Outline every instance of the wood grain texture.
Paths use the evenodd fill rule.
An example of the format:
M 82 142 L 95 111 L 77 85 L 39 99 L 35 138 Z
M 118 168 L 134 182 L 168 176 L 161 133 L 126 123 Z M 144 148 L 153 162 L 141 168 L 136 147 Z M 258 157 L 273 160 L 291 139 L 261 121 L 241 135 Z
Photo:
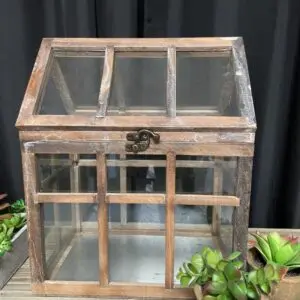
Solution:
M 112 47 L 107 47 L 105 51 L 104 67 L 102 77 L 98 102 L 98 110 L 96 114 L 96 117 L 105 117 L 108 105 L 108 102 L 111 89 L 112 78 L 113 74 L 114 56 L 114 48 Z
M 240 157 L 238 160 L 237 174 L 236 191 L 236 195 L 240 200 L 240 206 L 235 208 L 233 216 L 233 249 L 242 252 L 242 259 L 246 262 L 247 254 L 247 246 L 248 228 L 249 216 L 250 200 L 251 192 L 252 174 L 252 170 L 253 158 L 244 158 Z
M 25 122 L 27 118 L 33 114 L 37 105 L 37 100 L 42 88 L 45 83 L 47 75 L 50 69 L 49 67 L 52 59 L 51 48 L 52 39 L 44 38 L 42 41 L 29 81 L 26 90 L 23 100 L 16 123 L 16 126 L 19 126 Z
M 163 194 L 140 193 L 107 193 L 105 199 L 106 203 L 111 203 L 132 204 L 164 204 L 165 202 L 165 195 Z
M 106 194 L 107 190 L 107 180 L 106 161 L 106 157 L 104 153 L 97 153 L 97 179 L 98 199 L 99 203 L 98 208 L 98 217 L 99 239 L 99 258 L 100 278 L 99 278 L 101 286 L 105 286 L 108 285 L 109 276 L 108 271 L 109 270 L 108 265 L 108 207 L 105 201 Z
M 174 241 L 175 219 L 175 195 L 176 173 L 176 154 L 173 152 L 168 152 L 167 155 L 166 181 L 167 182 L 166 191 L 166 215 L 165 228 L 166 232 L 165 241 L 165 264 L 166 262 L 165 271 L 165 289 L 172 289 L 174 284 Z
M 182 155 L 218 156 L 230 157 L 235 156 L 248 157 L 253 155 L 254 149 L 254 145 L 250 144 L 230 144 L 224 143 L 220 144 L 212 143 L 183 143 L 161 142 L 158 144 L 152 144 L 147 150 L 139 153 L 146 154 L 165 154 L 170 151 L 173 151 Z M 38 153 L 52 154 L 57 153 L 64 153 L 75 154 L 79 153 L 84 154 L 94 154 L 98 152 L 103 152 L 107 154 L 129 154 L 125 149 L 126 141 L 86 142 L 79 142 L 67 141 L 63 142 L 57 141 L 49 141 L 45 142 L 41 141 L 35 142 L 27 142 L 23 144 L 24 148 L 28 151 Z
M 71 192 L 73 193 L 37 193 L 35 199 L 35 203 L 97 203 L 97 194 L 95 193 L 75 193 Z
M 239 38 L 233 42 L 232 53 L 232 59 L 234 75 L 236 85 L 236 89 L 241 115 L 246 118 L 251 126 L 256 126 L 256 120 L 253 102 L 252 93 L 247 62 L 243 39 Z
M 222 159 L 218 157 L 215 161 L 214 171 L 213 176 L 213 191 L 214 195 L 222 195 L 223 189 L 223 178 Z M 213 207 L 212 214 L 212 233 L 217 236 L 220 235 L 220 229 L 221 209 L 221 205 L 217 205 Z M 238 200 L 238 206 L 239 204 L 239 198 Z
M 32 153 L 28 153 L 22 150 L 23 181 L 24 179 L 24 191 L 26 204 L 27 218 L 28 240 L 28 248 L 31 265 L 31 276 L 32 282 L 37 283 L 43 282 L 45 278 L 45 258 L 43 222 L 43 208 L 41 204 L 36 204 L 34 200 L 36 196 L 36 179 L 37 181 L 36 172 L 36 166 L 35 155 Z
M 199 116 L 182 116 L 174 118 L 170 118 L 166 116 L 107 116 L 104 118 L 95 118 L 94 116 L 74 115 L 65 116 L 61 115 L 50 116 L 44 115 L 37 115 L 33 116 L 29 116 L 21 122 L 17 123 L 17 128 L 23 130 L 23 129 L 32 130 L 66 130 L 98 130 L 100 129 L 108 131 L 110 130 L 114 131 L 122 129 L 125 130 L 139 130 L 142 123 L 144 128 L 150 128 L 155 131 L 193 131 L 197 132 L 202 131 L 212 131 L 216 130 L 221 131 L 226 131 L 226 130 L 254 132 L 256 128 L 256 124 L 250 124 L 246 118 L 242 117 L 210 116 L 206 116 L 199 118 Z
M 21 131 L 19 135 L 21 140 L 25 142 L 44 141 L 42 142 L 51 141 L 82 141 L 109 140 L 113 141 L 118 140 L 126 140 L 127 131 L 68 131 L 58 130 L 56 131 Z M 192 132 L 188 131 L 184 132 L 168 132 L 160 131 L 160 138 L 162 142 L 188 142 L 211 143 L 243 143 L 250 144 L 254 143 L 255 137 L 255 133 L 247 132 L 230 132 L 232 131 L 224 132 Z
M 46 282 L 42 284 L 34 284 L 32 287 L 34 294 L 41 295 L 59 295 L 63 296 L 67 295 L 75 297 L 84 295 L 88 296 L 115 297 L 122 297 L 120 298 L 129 297 L 146 298 L 189 299 L 194 299 L 194 295 L 192 289 L 184 288 L 170 289 L 166 289 L 162 286 L 150 285 L 142 285 L 136 284 L 128 285 L 119 283 L 110 285 L 106 287 L 102 287 L 97 283 L 71 282 Z
M 167 116 L 172 117 L 176 117 L 176 47 L 169 47 L 168 50 L 167 72 L 167 101 L 166 105 L 167 109 Z
M 175 199 L 175 204 L 188 205 L 193 205 L 214 206 L 239 206 L 240 204 L 240 199 L 234 196 L 210 195 L 203 195 L 187 194 L 179 195 L 181 194 L 176 194 Z
M 236 37 L 230 38 L 189 38 L 146 38 L 103 38 L 99 39 L 91 38 L 54 38 L 52 45 L 55 50 L 63 50 L 84 51 L 103 51 L 108 45 L 113 47 L 119 51 L 160 51 L 165 50 L 172 45 L 175 45 L 179 50 L 196 51 L 222 52 L 231 50 L 232 44 Z
M 58 61 L 54 59 L 52 63 L 52 72 L 51 74 L 55 85 L 60 95 L 62 103 L 65 109 L 66 113 L 70 115 L 75 113 L 75 108 L 71 95 L 70 91 L 67 84 L 63 73 L 60 67 L 60 65 Z

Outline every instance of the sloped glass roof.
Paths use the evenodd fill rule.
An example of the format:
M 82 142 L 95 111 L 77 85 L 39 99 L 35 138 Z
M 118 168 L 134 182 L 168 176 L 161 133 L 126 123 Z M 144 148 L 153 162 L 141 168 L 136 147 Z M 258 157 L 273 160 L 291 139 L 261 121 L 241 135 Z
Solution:
M 97 118 L 129 116 L 161 116 L 172 118 L 182 116 L 190 117 L 194 116 L 209 117 L 238 117 L 248 119 L 250 126 L 255 126 L 255 118 L 247 66 L 242 41 L 238 39 L 202 39 L 185 39 L 46 39 L 42 44 L 36 64 L 31 77 L 25 97 L 24 102 L 29 102 L 28 97 L 32 96 L 30 105 L 23 103 L 17 124 L 21 122 L 22 115 L 41 116 L 77 116 L 81 118 Z

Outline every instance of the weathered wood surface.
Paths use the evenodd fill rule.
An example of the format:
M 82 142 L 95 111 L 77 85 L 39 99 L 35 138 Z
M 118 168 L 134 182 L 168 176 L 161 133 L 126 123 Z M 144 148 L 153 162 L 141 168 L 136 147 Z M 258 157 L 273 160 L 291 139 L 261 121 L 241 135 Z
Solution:
M 176 117 L 176 49 L 175 47 L 171 47 L 169 48 L 168 49 L 168 64 L 167 68 L 168 72 L 167 71 L 168 76 L 167 81 L 167 115 L 170 117 Z
M 13 250 L 7 253 L 2 257 L 0 257 L 0 291 L 3 287 L 23 264 L 26 260 L 28 256 L 27 243 L 27 226 L 24 226 L 16 235 L 13 239 Z
M 27 260 L 23 265 L 0 292 L 0 299 L 3 300 L 38 300 L 49 299 L 49 297 L 43 297 L 33 296 L 31 291 L 30 280 L 30 274 L 29 261 Z M 258 231 L 268 233 L 266 232 L 277 231 L 281 234 L 286 235 L 300 236 L 300 230 L 292 229 L 277 229 L 255 228 L 249 228 L 249 233 Z M 51 297 L 51 300 L 71 300 L 75 297 L 63 297 L 61 296 L 57 297 L 53 296 L 55 297 Z M 99 297 L 79 297 L 78 300 L 94 300 L 99 299 Z M 111 299 L 107 297 L 105 298 L 101 298 L 106 300 Z M 253 240 L 252 236 L 249 236 L 249 239 Z

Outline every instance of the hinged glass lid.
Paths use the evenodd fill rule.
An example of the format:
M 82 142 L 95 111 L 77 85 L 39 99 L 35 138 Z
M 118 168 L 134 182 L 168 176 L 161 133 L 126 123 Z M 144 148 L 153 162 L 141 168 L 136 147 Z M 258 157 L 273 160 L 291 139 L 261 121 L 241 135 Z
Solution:
M 227 39 L 215 38 L 203 39 L 190 39 L 44 39 L 28 87 L 17 124 L 18 126 L 35 125 L 54 125 L 49 116 L 57 116 L 62 121 L 61 125 L 91 125 L 91 119 L 94 125 L 102 125 L 104 117 L 110 120 L 122 120 L 125 125 L 127 120 L 121 117 L 159 117 L 158 122 L 174 122 L 170 118 L 181 117 L 189 123 L 188 118 L 201 116 L 203 120 L 208 117 L 212 117 L 208 123 L 213 128 L 216 117 L 227 126 L 255 127 L 255 119 L 250 85 L 246 60 L 242 40 L 235 38 Z M 135 119 L 130 119 L 140 123 L 141 118 Z

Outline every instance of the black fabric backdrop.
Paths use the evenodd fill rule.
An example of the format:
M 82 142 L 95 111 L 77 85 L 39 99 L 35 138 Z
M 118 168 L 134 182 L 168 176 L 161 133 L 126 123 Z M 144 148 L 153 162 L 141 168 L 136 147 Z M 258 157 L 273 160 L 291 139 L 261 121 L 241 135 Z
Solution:
M 14 126 L 38 48 L 43 37 L 193 37 L 216 36 L 243 36 L 246 48 L 258 126 L 254 166 L 250 225 L 257 227 L 300 227 L 300 134 L 300 95 L 299 90 L 300 78 L 298 70 L 300 65 L 299 35 L 300 31 L 300 0 L 294 0 L 226 0 L 168 0 L 147 0 L 19 0 L 2 0 L 0 4 L 0 180 L 0 192 L 8 192 L 12 200 L 23 196 L 21 165 L 18 136 L 17 131 Z

